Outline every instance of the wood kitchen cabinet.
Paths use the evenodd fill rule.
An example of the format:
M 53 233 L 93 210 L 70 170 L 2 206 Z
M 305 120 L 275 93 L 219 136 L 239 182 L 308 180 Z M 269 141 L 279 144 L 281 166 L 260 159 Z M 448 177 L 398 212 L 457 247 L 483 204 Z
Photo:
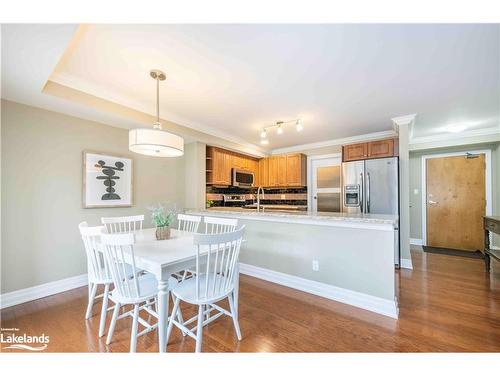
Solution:
M 287 186 L 286 183 L 286 167 L 287 165 L 286 160 L 286 156 L 273 156 L 268 158 L 269 159 L 268 174 L 269 175 L 268 180 L 268 187 L 283 187 Z
M 307 160 L 305 154 L 287 154 L 286 157 L 286 185 L 290 187 L 298 186 L 296 187 L 307 186 L 307 174 L 306 176 Z
M 361 144 L 357 144 L 347 145 L 342 147 L 343 161 L 347 161 L 362 160 L 367 158 L 368 154 L 368 144 L 366 143 L 359 143 Z
M 248 170 L 257 174 L 258 170 L 258 161 L 252 157 L 211 146 L 207 146 L 206 156 L 207 154 L 206 173 L 206 183 L 210 185 L 226 186 L 230 186 L 232 182 L 232 169 L 234 168 Z
M 258 161 L 258 176 L 257 185 L 265 187 L 269 186 L 269 158 L 263 158 Z
M 394 139 L 384 139 L 386 140 L 374 141 L 368 143 L 368 158 L 377 158 L 390 157 L 394 156 L 395 151 L 394 148 Z
M 346 145 L 342 147 L 343 162 L 370 159 L 398 156 L 398 140 L 393 138 L 390 139 L 387 139 L 375 141 L 356 144 Z
M 206 182 L 208 185 L 225 186 L 230 186 L 232 182 L 232 168 L 248 170 L 254 172 L 254 185 L 257 186 L 281 188 L 290 187 L 301 187 L 307 185 L 306 156 L 298 153 L 294 154 L 278 155 L 265 158 L 257 159 L 245 155 L 222 149 L 215 147 L 207 146 L 207 177 Z

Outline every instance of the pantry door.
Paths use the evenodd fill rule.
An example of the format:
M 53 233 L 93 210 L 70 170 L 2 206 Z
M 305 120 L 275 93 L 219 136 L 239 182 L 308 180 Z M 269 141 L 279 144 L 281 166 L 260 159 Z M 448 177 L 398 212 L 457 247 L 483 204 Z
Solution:
M 313 212 L 340 212 L 342 207 L 341 202 L 341 157 L 333 157 L 331 158 L 312 160 L 311 165 L 312 208 Z

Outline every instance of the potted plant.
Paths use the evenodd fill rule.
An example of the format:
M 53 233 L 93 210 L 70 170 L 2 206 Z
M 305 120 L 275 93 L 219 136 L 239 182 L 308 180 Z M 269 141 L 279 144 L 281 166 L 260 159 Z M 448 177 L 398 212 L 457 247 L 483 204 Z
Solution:
M 156 236 L 157 240 L 165 240 L 170 238 L 170 226 L 172 223 L 175 215 L 173 210 L 167 210 L 163 205 L 160 204 L 156 207 L 150 207 L 149 209 L 151 212 L 152 221 L 156 227 Z

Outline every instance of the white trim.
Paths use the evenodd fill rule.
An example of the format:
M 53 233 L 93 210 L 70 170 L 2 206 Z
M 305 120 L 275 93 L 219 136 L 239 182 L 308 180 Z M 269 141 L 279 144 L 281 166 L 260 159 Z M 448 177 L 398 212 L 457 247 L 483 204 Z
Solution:
M 63 292 L 73 289 L 88 285 L 88 278 L 86 273 L 81 275 L 75 276 L 64 279 L 43 284 L 32 287 L 11 292 L 0 295 L 0 309 L 20 304 L 38 299 Z
M 423 240 L 421 239 L 410 238 L 410 245 L 415 245 L 422 246 L 423 244 Z
M 457 152 L 433 154 L 429 155 L 423 155 L 421 158 L 421 194 L 422 228 L 422 244 L 423 246 L 427 244 L 426 222 L 427 218 L 426 211 L 426 160 L 428 159 L 462 155 L 464 156 L 468 153 L 478 154 L 485 153 L 486 173 L 485 179 L 486 199 L 486 215 L 492 215 L 492 175 L 491 154 L 491 150 L 486 149 L 484 150 L 469 150 Z
M 413 270 L 412 263 L 411 259 L 409 259 L 401 258 L 400 268 L 410 269 Z
M 313 161 L 334 158 L 340 158 L 340 167 L 342 163 L 342 153 L 331 153 L 329 154 L 317 155 L 307 156 L 307 187 L 308 185 L 307 194 L 307 204 L 308 210 L 312 210 L 313 204 L 313 193 L 312 189 L 313 183 L 313 172 L 312 167 Z M 342 184 L 340 190 L 342 194 Z M 342 200 L 342 195 L 340 199 Z M 342 201 L 341 203 L 342 206 Z
M 500 250 L 500 247 L 498 246 L 490 245 L 490 249 L 495 250 Z
M 405 115 L 392 118 L 391 119 L 393 123 L 394 124 L 398 126 L 409 125 L 410 125 L 414 122 L 417 115 L 418 114 L 408 114 L 410 115 Z
M 326 141 L 317 142 L 293 146 L 289 147 L 279 148 L 271 150 L 272 155 L 276 154 L 296 152 L 302 152 L 308 150 L 316 149 L 325 147 L 343 145 L 354 143 L 376 140 L 385 138 L 390 137 L 396 137 L 398 133 L 393 130 L 384 131 L 349 137 L 343 138 L 334 139 Z
M 398 317 L 398 308 L 396 300 L 389 300 L 350 290 L 286 274 L 248 264 L 240 263 L 240 273 L 292 288 L 350 305 L 371 311 L 397 319 Z
M 472 129 L 467 131 L 456 133 L 443 133 L 429 136 L 413 137 L 410 140 L 410 144 L 428 143 L 453 139 L 458 139 L 491 135 L 500 135 L 500 129 L 499 125 L 494 127 L 485 128 L 477 129 Z

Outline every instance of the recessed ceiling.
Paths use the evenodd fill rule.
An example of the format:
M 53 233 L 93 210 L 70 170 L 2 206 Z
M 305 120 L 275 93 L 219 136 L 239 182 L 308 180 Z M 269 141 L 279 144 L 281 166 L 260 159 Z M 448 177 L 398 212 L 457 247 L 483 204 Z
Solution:
M 305 25 L 89 25 L 59 64 L 49 80 L 151 114 L 155 111 L 154 81 L 147 75 L 150 69 L 157 68 L 167 72 L 167 80 L 162 83 L 160 91 L 162 117 L 186 126 L 212 134 L 229 137 L 258 145 L 260 128 L 276 121 L 303 118 L 304 130 L 298 134 L 291 125 L 282 135 L 270 133 L 267 150 L 382 131 L 391 129 L 391 118 L 414 113 L 418 114 L 412 136 L 419 137 L 445 133 L 450 126 L 465 126 L 469 130 L 494 127 L 499 125 L 500 80 L 499 75 L 499 26 L 490 24 L 438 25 L 359 25 Z

